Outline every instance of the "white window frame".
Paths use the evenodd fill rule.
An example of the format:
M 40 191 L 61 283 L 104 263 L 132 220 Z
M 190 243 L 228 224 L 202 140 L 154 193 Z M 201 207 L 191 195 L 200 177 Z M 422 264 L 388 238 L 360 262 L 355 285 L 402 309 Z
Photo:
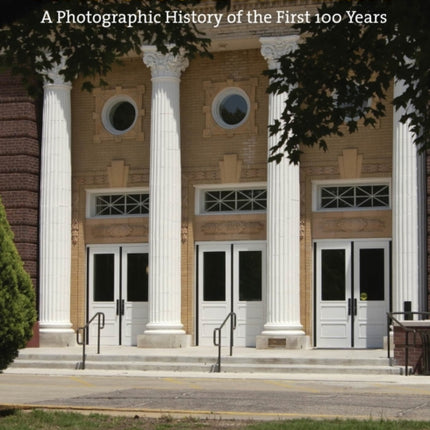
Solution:
M 204 200 L 205 192 L 210 191 L 229 191 L 242 190 L 265 189 L 267 193 L 267 182 L 258 182 L 256 183 L 247 183 L 225 184 L 217 184 L 195 185 L 195 215 L 208 215 L 212 216 L 223 215 L 254 214 L 258 214 L 261 213 L 265 214 L 267 210 L 249 211 L 228 211 L 206 212 L 205 209 L 205 202 Z
M 391 178 L 366 178 L 364 179 L 340 180 L 318 180 L 312 181 L 312 210 L 315 212 L 333 212 L 356 211 L 388 210 L 391 210 L 392 204 L 392 183 Z M 370 207 L 353 207 L 331 208 L 322 208 L 320 204 L 321 200 L 320 196 L 321 194 L 321 189 L 325 187 L 340 187 L 344 186 L 348 187 L 355 186 L 367 186 L 365 185 L 388 186 L 389 188 L 389 202 L 388 206 Z
M 117 195 L 119 196 L 127 194 L 149 194 L 149 187 L 131 187 L 129 188 L 116 188 L 94 189 L 86 190 L 86 218 L 97 219 L 127 218 L 148 217 L 150 214 L 131 214 L 109 215 L 96 215 L 96 197 L 102 195 Z
M 108 99 L 104 105 L 102 111 L 101 116 L 102 122 L 106 130 L 113 135 L 119 136 L 126 133 L 132 129 L 135 125 L 138 117 L 138 110 L 136 102 L 130 96 L 123 94 L 119 95 L 116 95 Z M 111 121 L 110 116 L 112 109 L 118 104 L 123 102 L 129 103 L 133 106 L 135 113 L 134 119 L 132 123 L 127 129 L 123 130 L 119 130 L 114 127 Z

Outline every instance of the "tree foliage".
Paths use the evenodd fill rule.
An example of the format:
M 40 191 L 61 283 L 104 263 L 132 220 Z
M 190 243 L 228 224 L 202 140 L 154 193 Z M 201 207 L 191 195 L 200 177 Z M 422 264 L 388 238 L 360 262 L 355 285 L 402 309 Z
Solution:
M 332 136 L 340 136 L 358 131 L 359 125 L 374 126 L 390 107 L 387 103 L 387 93 L 394 78 L 405 81 L 405 91 L 393 100 L 395 108 L 406 108 L 401 121 L 410 125 L 410 130 L 416 134 L 415 143 L 421 148 L 430 148 L 429 112 L 430 60 L 430 32 L 427 27 L 430 20 L 430 2 L 419 0 L 360 0 L 352 2 L 347 0 L 324 3 L 318 10 L 319 16 L 341 18 L 325 23 L 317 23 L 315 17 L 308 23 L 298 24 L 293 27 L 303 36 L 297 50 L 281 57 L 279 70 L 266 71 L 271 78 L 270 93 L 289 93 L 282 118 L 270 126 L 271 133 L 279 136 L 278 144 L 272 148 L 271 159 L 279 162 L 286 154 L 292 163 L 298 163 L 304 147 L 318 146 L 325 151 L 328 147 L 327 139 Z M 354 19 L 349 19 L 355 10 Z M 386 19 L 380 18 L 385 14 Z
M 65 21 L 57 22 L 57 11 L 69 11 L 71 15 L 88 14 L 93 15 L 134 14 L 138 11 L 147 16 L 159 14 L 164 17 L 166 11 L 180 10 L 184 13 L 190 12 L 192 7 L 196 6 L 201 0 L 72 0 L 35 0 L 19 2 L 5 1 L 19 5 L 22 9 L 15 7 L 6 8 L 0 31 L 0 61 L 12 69 L 14 73 L 21 75 L 30 91 L 35 91 L 40 88 L 41 75 L 36 74 L 48 69 L 54 64 L 61 64 L 62 59 L 66 60 L 65 67 L 61 72 L 67 81 L 72 81 L 78 76 L 90 78 L 84 81 L 83 88 L 92 89 L 91 79 L 95 78 L 100 79 L 100 84 L 105 84 L 103 77 L 120 58 L 132 52 L 140 53 L 142 44 L 153 44 L 162 52 L 166 52 L 169 44 L 173 45 L 172 52 L 176 54 L 180 51 L 191 57 L 199 53 L 209 56 L 208 49 L 210 41 L 192 23 L 180 25 L 173 22 L 167 23 L 162 19 L 160 23 L 152 22 L 131 25 L 115 24 L 108 26 L 89 24 L 85 22 L 81 24 Z M 229 0 L 217 0 L 217 8 L 228 7 Z M 52 19 L 52 23 L 42 20 L 47 11 Z
M 35 294 L 30 277 L 24 269 L 23 263 L 18 253 L 13 240 L 13 234 L 6 218 L 5 210 L 0 199 L 0 370 L 6 368 L 18 354 L 18 350 L 26 345 L 32 335 L 32 329 L 36 320 L 35 299 Z

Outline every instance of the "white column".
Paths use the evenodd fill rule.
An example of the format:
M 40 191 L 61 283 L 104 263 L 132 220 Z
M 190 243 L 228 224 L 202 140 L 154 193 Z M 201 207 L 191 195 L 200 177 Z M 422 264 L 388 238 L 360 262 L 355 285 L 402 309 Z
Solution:
M 286 157 L 278 164 L 273 162 L 268 164 L 267 193 L 267 278 L 266 315 L 267 321 L 261 334 L 257 339 L 257 348 L 263 348 L 269 346 L 270 338 L 285 339 L 285 348 L 303 348 L 308 346 L 309 339 L 305 334 L 300 321 L 300 189 L 299 166 L 291 164 Z M 271 69 L 279 67 L 278 58 L 296 48 L 299 36 L 294 35 L 278 38 L 260 38 L 262 46 L 261 52 Z M 288 94 L 269 94 L 269 124 L 273 124 L 275 120 L 280 119 Z M 268 135 L 268 150 L 277 143 L 277 136 Z
M 71 84 L 65 81 L 60 73 L 61 66 L 55 66 L 45 74 L 53 81 L 45 80 L 44 91 L 42 135 L 41 151 L 40 216 L 40 346 L 66 346 L 74 343 L 74 333 L 70 319 L 70 287 L 71 265 L 71 101 L 70 96 Z
M 191 336 L 185 334 L 181 320 L 181 174 L 180 141 L 180 74 L 188 65 L 188 60 L 180 55 L 164 54 L 156 51 L 155 47 L 144 47 L 143 61 L 151 69 L 152 82 L 150 181 L 149 246 L 149 322 L 143 335 L 138 337 L 138 345 L 145 347 L 179 347 L 189 345 Z
M 405 302 L 410 302 L 412 311 L 423 311 L 423 288 L 425 264 L 422 259 L 423 245 L 422 237 L 425 232 L 425 224 L 420 212 L 422 208 L 421 204 L 425 198 L 422 194 L 423 188 L 423 156 L 418 154 L 417 149 L 414 143 L 415 137 L 408 124 L 404 124 L 399 121 L 406 110 L 402 109 L 394 110 L 393 129 L 393 179 L 392 194 L 393 236 L 392 272 L 393 278 L 393 312 L 403 312 Z M 394 87 L 394 97 L 401 95 L 404 90 L 404 82 L 396 80 Z M 410 105 L 407 109 L 413 109 Z

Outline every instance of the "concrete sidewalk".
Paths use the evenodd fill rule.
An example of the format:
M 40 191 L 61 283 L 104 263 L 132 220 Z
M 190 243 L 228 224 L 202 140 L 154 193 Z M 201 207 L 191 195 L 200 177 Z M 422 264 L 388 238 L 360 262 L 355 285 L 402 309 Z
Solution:
M 0 408 L 53 409 L 146 416 L 159 416 L 166 415 L 184 417 L 194 416 L 204 418 L 220 419 L 231 418 L 239 419 L 248 418 L 258 420 L 265 419 L 310 418 L 409 419 L 430 420 L 430 378 L 426 377 L 385 375 L 373 376 L 298 374 L 249 374 L 243 373 L 223 374 L 189 372 L 85 371 L 48 371 L 43 375 L 31 375 L 18 369 L 0 375 Z

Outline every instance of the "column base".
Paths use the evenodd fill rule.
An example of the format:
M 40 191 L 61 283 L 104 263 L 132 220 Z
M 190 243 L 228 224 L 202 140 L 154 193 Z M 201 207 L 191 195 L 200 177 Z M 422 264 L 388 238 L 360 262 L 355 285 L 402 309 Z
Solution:
M 76 346 L 76 335 L 73 329 L 69 328 L 64 329 L 42 328 L 42 326 L 39 330 L 39 347 L 63 347 Z
M 306 349 L 310 349 L 311 347 L 310 337 L 304 334 L 262 334 L 256 337 L 256 349 L 272 349 L 276 348 L 281 349 L 289 349 L 293 350 Z
M 137 336 L 137 347 L 142 348 L 185 348 L 191 346 L 192 336 L 184 333 L 159 333 L 156 332 L 152 333 L 146 333 Z

